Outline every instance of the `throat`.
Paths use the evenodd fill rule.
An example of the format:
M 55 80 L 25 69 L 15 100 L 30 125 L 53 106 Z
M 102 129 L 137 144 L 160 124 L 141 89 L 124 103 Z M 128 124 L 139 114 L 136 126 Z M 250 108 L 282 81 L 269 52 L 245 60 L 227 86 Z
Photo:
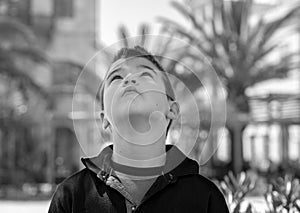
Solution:
M 115 162 L 120 160 L 113 157 L 112 160 L 112 166 L 117 175 L 119 176 L 120 174 L 125 178 L 133 180 L 139 180 L 155 178 L 161 175 L 163 172 L 165 161 L 165 159 L 162 159 L 162 161 L 158 163 L 159 162 L 154 162 L 152 165 L 148 163 L 147 165 L 135 164 L 137 165 L 132 164 L 128 164 L 128 162 Z
M 151 114 L 150 118 L 146 115 L 131 114 L 129 117 L 130 123 L 120 120 L 118 128 L 113 131 L 113 141 L 114 145 L 113 154 L 113 161 L 117 163 L 122 165 L 140 168 L 151 167 L 158 167 L 164 165 L 166 156 L 165 145 L 166 140 L 165 123 L 158 120 Z
M 149 159 L 137 160 L 130 158 L 124 156 L 116 152 L 113 152 L 112 159 L 113 162 L 117 164 L 122 165 L 129 167 L 140 168 L 153 168 L 160 167 L 164 166 L 166 159 L 166 153 L 162 153 L 162 154 L 156 157 L 150 158 Z
M 148 115 L 134 114 L 129 114 L 129 122 L 130 126 L 134 132 L 138 134 L 139 133 L 143 134 L 148 132 L 151 131 L 151 126 L 149 122 L 149 117 Z

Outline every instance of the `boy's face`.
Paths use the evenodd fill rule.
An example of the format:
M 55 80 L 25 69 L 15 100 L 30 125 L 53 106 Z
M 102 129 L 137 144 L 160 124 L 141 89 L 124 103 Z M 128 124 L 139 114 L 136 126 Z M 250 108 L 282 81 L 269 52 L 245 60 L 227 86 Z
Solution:
M 106 76 L 104 88 L 104 95 L 103 99 L 104 103 L 104 116 L 113 126 L 123 118 L 130 118 L 130 116 L 146 116 L 149 120 L 149 116 L 154 112 L 160 112 L 164 115 L 169 108 L 169 104 L 165 90 L 164 82 L 162 78 L 162 74 L 152 62 L 142 57 L 134 57 L 136 58 L 121 59 L 113 63 Z

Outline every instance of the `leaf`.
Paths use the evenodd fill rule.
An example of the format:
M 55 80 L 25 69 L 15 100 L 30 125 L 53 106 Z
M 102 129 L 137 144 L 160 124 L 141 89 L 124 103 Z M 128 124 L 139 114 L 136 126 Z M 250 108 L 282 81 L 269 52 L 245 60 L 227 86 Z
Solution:
M 12 80 L 17 82 L 19 82 L 17 83 L 25 88 L 29 87 L 30 88 L 42 96 L 43 98 L 48 99 L 48 93 L 31 79 L 30 77 L 21 71 L 14 67 L 10 67 L 9 69 L 4 69 L 0 68 L 0 75 L 4 75 L 9 77 Z M 26 93 L 26 91 L 24 89 L 22 92 Z
M 15 55 L 16 56 L 20 56 L 24 57 L 29 58 L 34 61 L 37 62 L 42 63 L 46 63 L 50 64 L 51 63 L 49 57 L 41 50 L 37 48 L 19 47 L 13 47 L 9 50 L 10 52 L 10 53 Z
M 124 47 L 128 47 L 129 45 L 128 40 L 129 34 L 126 27 L 123 25 L 121 25 L 118 29 L 119 38 L 122 39 Z
M 9 38 L 11 34 L 12 35 L 21 35 L 24 40 L 27 44 L 27 46 L 35 46 L 36 44 L 36 39 L 37 41 L 35 34 L 25 25 L 18 21 L 12 17 L 5 17 L 1 16 L 0 23 L 0 28 L 1 36 L 6 35 L 6 38 Z M 10 38 L 14 38 L 16 36 L 14 36 Z M 1 45 L 1 40 L 0 42 L 0 47 Z
M 228 174 L 228 178 L 229 177 L 231 182 L 233 185 L 235 189 L 239 188 L 239 186 L 238 182 L 236 178 L 233 174 L 231 170 Z
M 172 2 L 172 6 L 189 22 L 192 28 L 188 30 L 183 26 L 172 20 L 161 17 L 159 19 L 163 24 L 165 30 L 173 36 L 175 35 L 186 40 L 192 45 L 196 46 L 208 59 L 217 73 L 224 81 L 227 90 L 228 96 L 238 108 L 238 110 L 249 113 L 248 98 L 245 94 L 245 90 L 249 87 L 259 82 L 273 78 L 279 78 L 286 77 L 288 72 L 300 66 L 295 62 L 295 58 L 283 56 L 280 60 L 270 62 L 266 59 L 281 48 L 279 43 L 271 43 L 274 34 L 292 20 L 296 19 L 300 9 L 300 5 L 295 6 L 284 15 L 272 21 L 265 21 L 263 16 L 258 16 L 258 21 L 253 27 L 250 23 L 249 16 L 253 4 L 253 0 L 237 1 L 214 0 L 206 7 L 193 7 L 193 3 L 186 5 L 176 2 Z M 212 9 L 211 15 L 204 10 Z M 196 55 L 192 59 L 197 61 L 197 55 Z
M 237 204 L 233 211 L 233 213 L 240 213 L 240 204 L 241 203 Z
M 253 213 L 252 209 L 252 205 L 250 204 L 248 204 L 246 211 L 246 213 Z
M 194 27 L 197 31 L 198 32 L 208 41 L 210 41 L 213 46 L 213 43 L 211 39 L 203 26 L 203 23 L 200 24 L 196 19 L 195 15 L 194 15 L 185 8 L 184 7 L 184 6 L 177 2 L 173 1 L 172 3 L 171 1 L 171 5 L 180 12 L 180 13 L 191 21 Z
M 145 24 L 142 24 L 140 27 L 139 32 L 140 30 L 141 39 L 140 44 L 141 46 L 145 46 L 146 38 L 146 36 L 149 32 L 149 25 Z

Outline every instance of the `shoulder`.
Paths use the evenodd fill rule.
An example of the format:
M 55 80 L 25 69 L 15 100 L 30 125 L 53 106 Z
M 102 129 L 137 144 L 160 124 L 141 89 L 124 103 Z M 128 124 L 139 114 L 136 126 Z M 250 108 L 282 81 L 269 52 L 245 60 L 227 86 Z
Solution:
M 193 192 L 199 196 L 207 197 L 217 197 L 222 198 L 224 197 L 222 193 L 219 189 L 217 185 L 212 181 L 206 177 L 202 176 L 204 175 L 196 174 L 192 174 L 194 175 L 190 175 L 180 178 L 179 182 L 180 182 L 185 185 L 185 187 L 189 188 L 191 192 Z
M 198 183 L 199 184 L 198 187 L 200 187 L 206 191 L 208 196 L 208 206 L 209 212 L 228 213 L 229 213 L 227 204 L 225 198 L 223 194 L 217 185 L 212 181 L 205 177 L 201 175 L 197 175 Z
M 65 212 L 72 212 L 72 209 L 76 207 L 80 209 L 83 205 L 81 205 L 84 200 L 86 193 L 92 191 L 93 184 L 91 172 L 87 169 L 85 168 L 75 173 L 67 178 L 59 184 L 58 185 L 52 197 L 50 204 L 49 211 L 47 212 L 52 213 Z
M 69 185 L 75 182 L 82 181 L 82 179 L 84 179 L 90 176 L 90 171 L 87 169 L 85 168 L 73 174 L 62 181 L 59 185 L 59 186 L 62 185 Z
M 170 194 L 180 194 L 184 196 L 181 199 L 181 203 L 184 203 L 184 205 L 191 206 L 195 209 L 197 209 L 201 212 L 218 213 L 229 213 L 227 205 L 224 197 L 222 193 L 214 182 L 203 176 L 199 174 L 192 174 L 179 177 L 173 186 L 168 189 L 172 190 Z
M 219 190 L 215 183 L 211 180 L 204 176 L 200 174 L 194 174 L 192 175 L 188 175 L 183 177 L 182 179 L 188 182 L 191 182 L 196 188 L 201 187 L 203 189 L 207 189 L 215 191 L 215 190 Z
M 219 188 L 217 186 L 213 181 L 202 175 L 199 174 L 197 175 L 196 176 L 197 181 L 200 186 L 208 189 L 212 192 L 220 192 Z
M 87 179 L 91 179 L 91 175 L 89 170 L 85 168 L 75 173 L 68 177 L 60 183 L 57 186 L 55 193 L 56 196 L 64 196 L 67 194 L 71 194 L 75 192 L 76 191 L 80 190 L 80 187 L 84 185 L 82 184 L 86 184 L 90 181 L 87 181 Z
M 206 203 L 208 211 L 206 212 L 217 213 L 229 213 L 225 198 L 223 194 L 215 183 L 207 178 L 199 174 L 195 174 L 185 178 L 189 182 L 188 187 L 190 188 L 189 193 L 193 195 L 193 197 L 197 197 L 197 199 L 200 199 Z

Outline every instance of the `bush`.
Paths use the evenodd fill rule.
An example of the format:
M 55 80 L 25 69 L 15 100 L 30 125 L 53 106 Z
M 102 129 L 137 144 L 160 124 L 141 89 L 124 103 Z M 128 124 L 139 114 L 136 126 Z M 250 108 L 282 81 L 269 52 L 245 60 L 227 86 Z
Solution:
M 285 177 L 281 177 L 271 181 L 272 183 L 269 185 L 267 193 L 264 196 L 267 204 L 270 211 L 267 213 L 295 213 L 300 212 L 300 188 L 299 179 L 294 178 L 290 175 L 285 175 Z
M 300 186 L 299 179 L 295 178 L 290 175 L 286 175 L 283 177 L 279 177 L 271 179 L 269 184 L 267 182 L 267 189 L 263 195 L 267 205 L 268 209 L 266 213 L 300 213 Z M 257 186 L 258 178 L 254 178 L 244 172 L 234 176 L 232 172 L 230 172 L 225 176 L 223 181 L 216 182 L 223 193 L 227 202 L 230 212 L 235 213 L 244 213 L 240 209 L 242 203 L 245 199 L 255 188 Z M 253 206 L 249 204 L 246 209 L 246 213 L 255 213 Z

